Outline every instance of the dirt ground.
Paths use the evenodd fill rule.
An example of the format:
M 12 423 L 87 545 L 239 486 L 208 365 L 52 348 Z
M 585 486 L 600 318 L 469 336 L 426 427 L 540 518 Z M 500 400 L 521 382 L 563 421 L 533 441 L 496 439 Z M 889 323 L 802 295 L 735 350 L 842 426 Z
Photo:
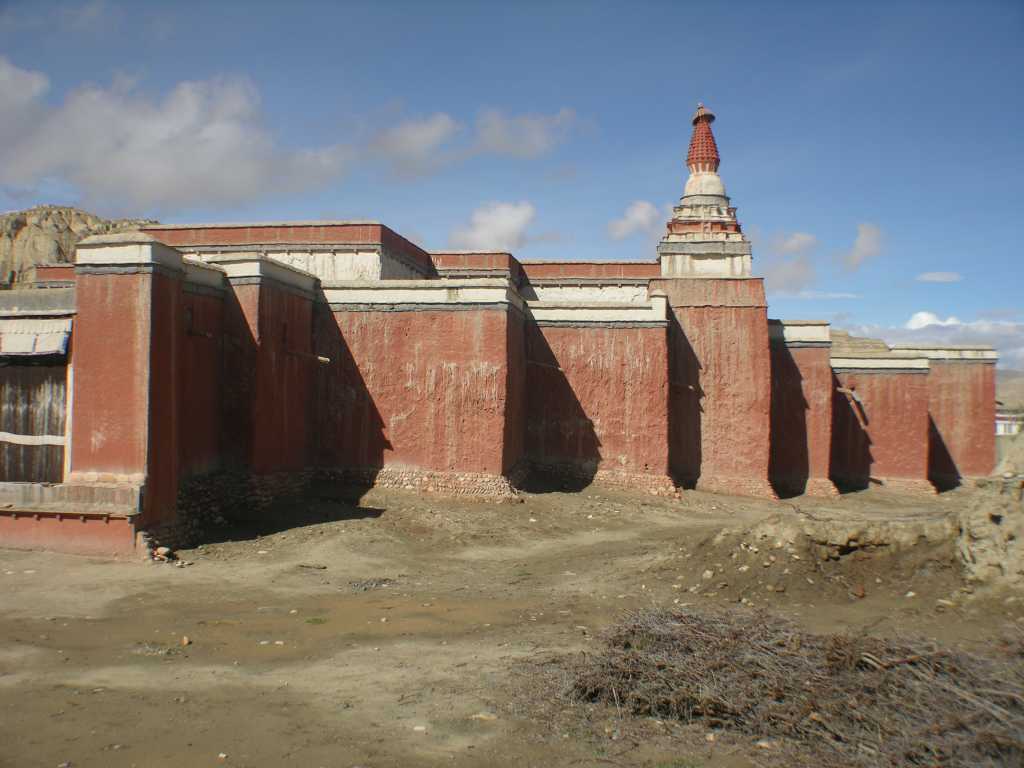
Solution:
M 962 489 L 929 500 L 875 490 L 827 501 L 762 502 L 690 492 L 672 500 L 590 488 L 580 493 L 525 494 L 521 503 L 479 503 L 373 490 L 356 505 L 316 499 L 275 510 L 258 530 L 224 531 L 216 541 L 178 554 L 182 565 L 94 559 L 41 552 L 0 551 L 0 766 L 306 766 L 382 768 L 389 766 L 700 766 L 728 768 L 757 765 L 757 745 L 727 734 L 713 737 L 697 726 L 648 721 L 640 731 L 618 729 L 614 712 L 593 711 L 571 728 L 565 719 L 537 714 L 559 704 L 559 691 L 548 683 L 532 685 L 527 663 L 594 648 L 597 634 L 629 608 L 722 606 L 777 611 L 812 631 L 914 635 L 969 647 L 983 647 L 1010 623 L 1024 622 L 1024 600 L 1008 593 L 982 594 L 963 583 L 948 520 L 977 490 Z M 792 533 L 809 520 L 863 520 L 866 527 L 904 525 L 911 533 L 899 547 L 865 534 L 859 546 L 829 547 Z M 549 703 L 535 711 L 531 699 Z

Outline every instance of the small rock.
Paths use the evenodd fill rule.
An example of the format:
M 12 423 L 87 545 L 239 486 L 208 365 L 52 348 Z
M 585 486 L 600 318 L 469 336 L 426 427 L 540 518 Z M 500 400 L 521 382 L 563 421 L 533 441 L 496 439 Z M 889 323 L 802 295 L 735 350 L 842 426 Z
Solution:
M 427 730 L 426 726 L 420 725 L 418 725 L 413 727 L 413 731 L 422 733 L 427 731 L 425 730 Z
M 184 648 L 184 646 L 188 646 L 192 643 L 191 639 L 187 636 L 183 636 L 181 639 L 181 644 Z
M 497 720 L 497 716 L 494 714 L 486 712 L 483 712 L 472 715 L 470 719 L 474 720 L 483 721 L 493 721 Z
M 702 580 L 711 580 L 714 576 L 714 571 L 710 569 L 706 569 L 702 574 Z
M 864 599 L 866 595 L 865 587 L 861 584 L 856 584 L 852 590 L 852 594 L 858 599 Z
M 912 598 L 916 596 L 916 593 L 913 591 L 908 591 L 905 595 L 906 598 Z

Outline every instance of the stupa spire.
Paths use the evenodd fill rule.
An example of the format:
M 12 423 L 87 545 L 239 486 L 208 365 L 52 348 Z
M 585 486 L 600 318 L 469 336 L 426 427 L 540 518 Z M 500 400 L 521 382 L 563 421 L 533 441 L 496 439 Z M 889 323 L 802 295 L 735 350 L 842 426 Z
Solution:
M 703 103 L 698 103 L 697 110 L 692 120 L 693 129 L 687 157 L 687 164 L 691 173 L 702 172 L 717 172 L 720 162 L 720 158 L 716 142 L 710 125 L 715 119 L 715 115 L 709 110 L 704 107 Z
M 749 277 L 751 264 L 751 247 L 742 230 L 718 172 L 720 157 L 711 126 L 716 116 L 702 104 L 698 104 L 696 113 L 692 119 L 693 129 L 687 156 L 689 175 L 679 204 L 675 206 L 664 237 L 658 247 L 664 276 L 720 277 Z

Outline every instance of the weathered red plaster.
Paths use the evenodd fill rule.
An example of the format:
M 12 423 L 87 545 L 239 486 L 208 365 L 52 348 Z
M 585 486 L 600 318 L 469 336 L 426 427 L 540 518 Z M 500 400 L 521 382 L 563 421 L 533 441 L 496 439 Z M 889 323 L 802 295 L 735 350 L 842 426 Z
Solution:
M 991 473 L 995 465 L 994 421 L 995 417 L 995 364 L 990 362 L 931 360 L 928 376 L 928 405 L 931 422 L 929 426 L 929 473 L 934 482 L 942 486 L 953 484 L 961 477 L 984 477 Z
M 507 379 L 506 412 L 503 436 L 503 452 L 502 471 L 505 476 L 513 475 L 517 469 L 526 469 L 523 465 L 526 452 L 526 428 L 528 409 L 528 369 L 526 345 L 527 322 L 521 312 L 509 312 L 507 326 Z
M 72 361 L 74 366 L 71 471 L 144 477 L 147 466 L 149 411 L 149 358 L 151 338 L 152 277 L 148 274 L 118 275 L 79 274 L 76 295 L 78 313 L 75 322 Z
M 235 373 L 224 371 L 222 350 L 224 317 L 224 300 L 222 296 L 185 291 L 182 298 L 184 331 L 177 375 L 183 406 L 179 411 L 180 470 L 183 477 L 210 472 L 221 468 L 223 376 Z
M 874 481 L 911 490 L 929 491 L 932 487 L 928 481 L 928 374 L 923 370 L 917 373 L 897 372 L 839 372 L 834 375 L 837 388 L 834 394 L 831 469 L 833 479 L 841 489 L 864 488 Z M 856 393 L 859 403 L 851 395 L 838 391 L 839 387 Z
M 762 279 L 652 279 L 649 291 L 666 295 L 674 318 L 669 332 L 670 398 L 670 462 L 677 482 L 719 492 L 773 498 L 775 494 L 768 481 L 769 463 L 771 372 L 765 298 Z
M 519 262 L 509 254 L 504 252 L 484 253 L 458 253 L 432 252 L 430 255 L 435 269 L 442 275 L 449 273 L 475 272 L 500 273 L 508 276 L 516 286 L 523 281 L 524 272 Z
M 304 469 L 312 465 L 312 416 L 316 359 L 312 349 L 313 298 L 285 288 L 271 281 L 258 284 L 242 284 L 233 286 L 237 307 L 227 323 L 233 349 L 230 357 L 238 367 L 227 375 L 242 378 L 235 382 L 235 401 L 224 411 L 227 422 L 224 433 L 232 443 L 227 452 L 256 475 Z
M 321 367 L 320 406 L 318 425 L 321 466 L 370 470 L 391 466 L 432 470 L 500 475 L 516 457 L 506 455 L 503 442 L 509 410 L 509 310 L 489 309 L 460 311 L 371 311 L 322 313 L 318 326 L 317 352 L 331 358 L 330 365 Z
M 668 487 L 668 360 L 665 328 L 541 327 L 531 324 L 527 330 L 527 451 L 532 461 L 541 465 L 570 466 L 583 476 L 606 472 L 656 476 L 665 479 Z
M 149 350 L 149 417 L 148 442 L 144 504 L 144 525 L 151 525 L 168 520 L 174 516 L 177 498 L 181 452 L 179 439 L 182 414 L 184 410 L 179 379 L 184 333 L 181 279 L 160 273 L 154 273 L 151 277 L 152 282 L 151 331 Z
M 804 347 L 788 346 L 780 341 L 771 343 L 772 384 L 770 474 L 774 488 L 782 494 L 834 495 L 836 490 L 829 480 L 831 442 L 833 389 L 829 347 Z
M 35 278 L 37 282 L 57 281 L 66 282 L 75 282 L 74 264 L 41 264 L 35 266 Z

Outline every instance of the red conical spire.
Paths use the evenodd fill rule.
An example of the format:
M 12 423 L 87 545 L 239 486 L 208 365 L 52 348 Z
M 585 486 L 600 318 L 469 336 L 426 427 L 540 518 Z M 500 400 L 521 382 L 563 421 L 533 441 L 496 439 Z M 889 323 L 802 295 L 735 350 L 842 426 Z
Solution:
M 715 119 L 715 115 L 700 102 L 692 122 L 694 127 L 687 157 L 687 164 L 691 172 L 706 171 L 717 172 L 720 163 L 720 159 L 715 140 L 711 128 L 711 124 Z

